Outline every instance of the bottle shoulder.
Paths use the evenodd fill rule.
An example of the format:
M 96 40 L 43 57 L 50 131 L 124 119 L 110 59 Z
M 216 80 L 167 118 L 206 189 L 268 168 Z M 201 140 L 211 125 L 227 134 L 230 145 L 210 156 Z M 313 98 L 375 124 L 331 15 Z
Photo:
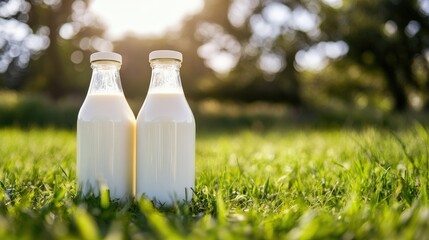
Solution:
M 87 121 L 98 120 L 115 121 L 130 120 L 135 120 L 135 117 L 123 94 L 93 94 L 87 96 L 79 111 L 78 120 Z
M 137 118 L 137 121 L 171 121 L 190 122 L 194 122 L 194 117 L 190 107 L 183 93 L 149 93 L 146 98 L 140 111 Z

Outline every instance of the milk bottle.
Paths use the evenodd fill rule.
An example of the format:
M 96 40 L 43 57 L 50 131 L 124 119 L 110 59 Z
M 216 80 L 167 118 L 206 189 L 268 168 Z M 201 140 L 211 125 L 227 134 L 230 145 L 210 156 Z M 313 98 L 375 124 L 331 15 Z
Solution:
M 120 81 L 119 70 L 121 66 L 122 59 L 121 55 L 111 52 L 98 52 L 91 55 L 90 59 L 93 72 L 87 96 L 79 112 L 77 124 L 77 171 L 78 189 L 83 196 L 91 194 L 98 196 L 100 191 L 100 187 L 109 189 L 110 199 L 119 199 L 124 200 L 133 195 L 133 173 L 135 161 L 135 117 L 124 96 Z
M 192 188 L 194 188 L 195 174 L 195 123 L 193 115 L 185 97 L 181 84 L 179 72 L 182 60 L 182 54 L 176 51 L 164 50 L 150 52 L 149 59 L 152 69 L 152 76 L 147 96 L 137 118 L 137 127 L 136 192 L 138 198 L 144 195 L 151 200 L 169 205 L 176 201 L 190 201 L 192 197 Z

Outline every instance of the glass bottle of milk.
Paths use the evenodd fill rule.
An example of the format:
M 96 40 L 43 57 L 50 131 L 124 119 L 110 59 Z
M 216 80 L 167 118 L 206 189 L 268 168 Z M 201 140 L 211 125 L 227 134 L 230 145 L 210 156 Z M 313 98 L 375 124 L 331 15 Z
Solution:
M 169 205 L 177 201 L 190 201 L 192 197 L 192 188 L 194 188 L 195 174 L 195 122 L 193 114 L 188 104 L 183 91 L 179 72 L 182 60 L 182 53 L 168 50 L 158 50 L 150 53 L 149 58 L 152 69 L 151 80 L 147 96 L 137 118 L 136 193 L 138 198 L 144 194 L 150 200 Z
M 98 52 L 91 55 L 90 59 L 93 72 L 89 89 L 85 100 L 78 114 L 77 129 L 77 172 L 78 188 L 82 196 L 93 195 L 98 196 L 101 189 L 109 188 L 110 199 L 115 199 L 126 200 L 133 195 L 134 186 L 135 142 L 135 117 L 127 102 L 122 89 L 119 72 L 122 61 L 121 55 L 111 52 Z

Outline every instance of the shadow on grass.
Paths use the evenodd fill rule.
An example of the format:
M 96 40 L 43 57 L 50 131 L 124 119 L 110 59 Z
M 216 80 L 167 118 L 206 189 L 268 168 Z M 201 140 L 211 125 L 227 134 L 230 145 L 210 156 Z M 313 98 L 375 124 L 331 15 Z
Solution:
M 290 130 L 295 129 L 336 129 L 340 128 L 351 129 L 359 129 L 369 127 L 396 129 L 406 127 L 416 121 L 425 126 L 429 125 L 429 112 L 417 112 L 393 113 L 385 112 L 375 109 L 365 109 L 357 111 L 352 109 L 346 110 L 336 110 L 325 108 L 310 107 L 298 109 L 279 104 L 259 103 L 248 104 L 236 103 L 216 103 L 214 108 L 210 101 L 190 104 L 195 116 L 198 134 L 207 134 L 229 132 L 237 132 L 245 130 L 249 130 L 257 132 Z M 69 97 L 58 101 L 54 101 L 42 95 L 27 95 L 10 92 L 0 92 L 0 127 L 9 127 L 30 128 L 35 127 L 42 128 L 46 127 L 68 129 L 75 129 L 76 125 L 78 112 L 83 101 L 82 97 Z M 136 115 L 139 109 L 133 109 Z
M 226 116 L 218 115 L 214 116 L 196 115 L 197 129 L 198 134 L 207 134 L 227 132 L 237 132 L 247 130 L 264 133 L 264 132 L 277 131 L 300 130 L 322 130 L 347 129 L 358 130 L 373 127 L 384 129 L 397 130 L 413 126 L 414 122 L 418 122 L 425 126 L 429 126 L 429 113 L 423 112 L 390 113 L 372 112 L 341 112 L 326 110 L 304 109 L 287 111 L 283 116 L 258 115 L 250 116 Z
M 19 96 L 10 92 L 9 94 L 0 93 L 0 127 L 7 127 L 11 126 L 23 128 L 42 127 L 49 127 L 70 129 L 75 128 L 76 124 L 77 115 L 79 108 L 73 101 L 65 100 L 56 102 L 40 95 Z

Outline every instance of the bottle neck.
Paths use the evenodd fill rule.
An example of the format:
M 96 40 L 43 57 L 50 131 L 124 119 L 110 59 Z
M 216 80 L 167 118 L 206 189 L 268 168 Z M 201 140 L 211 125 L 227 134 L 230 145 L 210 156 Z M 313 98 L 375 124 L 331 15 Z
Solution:
M 170 59 L 156 59 L 151 61 L 152 73 L 151 80 L 149 88 L 149 93 L 157 93 L 161 92 L 168 93 L 183 93 L 180 76 L 180 72 L 181 62 L 176 60 Z
M 89 89 L 88 94 L 119 94 L 123 93 L 120 78 L 119 72 L 121 65 L 120 63 L 113 61 L 96 61 L 91 64 L 93 71 L 90 85 Z

